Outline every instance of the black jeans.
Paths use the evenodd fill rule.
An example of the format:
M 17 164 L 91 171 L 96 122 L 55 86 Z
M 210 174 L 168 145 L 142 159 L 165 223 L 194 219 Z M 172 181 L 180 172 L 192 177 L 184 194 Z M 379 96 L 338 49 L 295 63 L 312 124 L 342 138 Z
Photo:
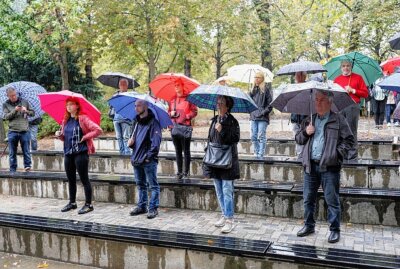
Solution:
M 174 136 L 172 136 L 173 143 L 175 147 L 177 165 L 178 173 L 181 174 L 183 170 L 183 162 L 182 151 L 184 154 L 185 163 L 184 172 L 187 176 L 189 173 L 191 157 L 190 150 L 191 138 L 182 138 Z
M 64 160 L 65 169 L 68 180 L 69 190 L 69 198 L 71 203 L 75 203 L 76 201 L 77 184 L 76 183 L 76 171 L 78 171 L 79 176 L 84 188 L 85 195 L 85 199 L 87 204 L 91 204 L 92 200 L 92 189 L 88 174 L 89 157 L 87 152 L 82 152 L 82 153 L 70 155 L 65 155 Z
M 386 98 L 383 100 L 379 101 L 375 100 L 374 114 L 375 124 L 376 125 L 383 125 L 385 114 Z

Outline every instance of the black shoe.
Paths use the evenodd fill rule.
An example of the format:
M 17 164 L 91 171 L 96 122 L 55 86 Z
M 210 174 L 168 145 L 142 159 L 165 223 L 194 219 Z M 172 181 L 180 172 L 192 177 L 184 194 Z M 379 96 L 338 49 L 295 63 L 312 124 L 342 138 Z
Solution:
M 153 209 L 149 210 L 149 211 L 147 215 L 147 218 L 150 219 L 151 219 L 155 218 L 158 214 L 158 213 L 157 209 Z
M 183 173 L 182 179 L 185 180 L 189 179 L 188 173 Z
M 145 208 L 141 208 L 137 206 L 135 207 L 130 211 L 130 215 L 133 216 L 134 216 L 147 213 L 147 209 Z
M 94 207 L 90 204 L 85 204 L 78 212 L 78 214 L 83 214 L 88 213 L 94 210 Z
M 61 209 L 61 212 L 65 212 L 69 211 L 73 209 L 77 209 L 77 204 L 75 203 L 69 203 Z
M 184 174 L 182 173 L 177 173 L 176 176 L 176 180 L 178 181 L 182 181 Z
M 306 226 L 302 226 L 304 227 L 298 231 L 297 234 L 298 237 L 302 237 L 306 236 L 315 232 L 315 229 L 311 227 L 304 225 Z
M 331 243 L 335 243 L 339 241 L 340 239 L 340 231 L 331 231 L 331 232 L 328 238 L 328 242 Z

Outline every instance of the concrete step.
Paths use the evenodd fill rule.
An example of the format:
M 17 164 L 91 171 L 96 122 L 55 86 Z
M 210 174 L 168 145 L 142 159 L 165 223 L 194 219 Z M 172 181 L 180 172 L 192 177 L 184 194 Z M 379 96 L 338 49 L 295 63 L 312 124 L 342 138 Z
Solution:
M 391 140 L 363 140 L 359 142 L 359 159 L 388 160 L 399 160 L 399 154 Z M 274 156 L 274 155 L 281 156 L 296 157 L 295 147 L 295 143 L 293 140 L 283 139 L 268 139 L 266 154 Z M 119 152 L 118 141 L 113 137 L 102 137 L 94 140 L 96 150 L 101 152 L 104 151 L 112 151 Z M 200 153 L 204 153 L 204 149 L 206 146 L 207 142 L 205 138 L 193 138 L 191 144 L 191 152 Z M 249 139 L 242 139 L 238 144 L 238 149 L 239 153 L 253 155 L 253 147 Z M 174 146 L 170 137 L 163 137 L 161 145 L 161 151 L 170 152 L 174 152 L 175 150 Z M 63 151 L 63 142 L 55 138 L 54 145 L 55 150 Z
M 266 182 L 245 182 L 235 181 L 235 211 L 241 213 L 272 217 L 281 217 L 301 220 L 303 216 L 303 208 L 302 185 L 288 183 L 284 184 L 277 184 Z M 342 221 L 346 223 L 375 224 L 400 226 L 400 190 L 382 190 L 359 188 L 341 188 L 340 193 L 342 213 Z M 13 174 L 5 173 L 0 174 L 0 194 L 27 197 L 49 198 L 68 199 L 68 185 L 65 173 L 46 172 L 14 173 Z M 161 187 L 160 202 L 161 206 L 168 208 L 203 210 L 210 211 L 218 211 L 218 206 L 212 181 L 208 180 L 198 180 L 194 179 L 178 182 L 174 178 L 160 177 L 159 182 Z M 134 204 L 137 199 L 137 192 L 133 176 L 119 175 L 90 174 L 93 190 L 93 194 L 95 202 L 112 202 L 126 204 Z M 321 189 L 317 205 L 317 216 L 319 220 L 326 220 L 327 209 Z M 77 199 L 84 201 L 83 187 L 78 183 Z
M 2 203 L 0 210 L 0 232 L 2 240 L 0 251 L 11 250 L 16 253 L 104 268 L 260 268 L 289 268 L 400 268 L 400 231 L 398 227 L 392 227 L 369 225 L 343 224 L 341 228 L 341 240 L 335 244 L 328 244 L 329 226 L 323 222 L 317 222 L 316 233 L 299 239 L 296 234 L 303 224 L 296 220 L 277 218 L 267 218 L 246 214 L 235 214 L 236 227 L 228 236 L 222 235 L 220 229 L 213 226 L 220 213 L 190 210 L 160 209 L 157 219 L 150 220 L 144 215 L 133 217 L 129 215 L 129 207 L 125 205 L 118 205 L 111 203 L 95 203 L 95 211 L 84 215 L 78 215 L 76 210 L 65 213 L 59 211 L 67 201 L 53 199 L 7 196 L 0 196 Z
M 349 187 L 379 188 L 394 189 L 400 189 L 400 161 L 385 161 L 359 160 L 345 162 L 341 174 L 341 185 Z M 271 181 L 279 183 L 289 182 L 296 183 L 301 183 L 303 179 L 303 168 L 300 163 L 296 158 L 281 157 L 268 157 L 261 159 L 242 155 L 239 160 L 240 162 L 241 180 L 252 180 Z M 98 153 L 90 156 L 89 171 L 93 173 L 126 174 L 132 174 L 133 170 L 129 156 L 122 156 L 116 153 Z M 50 171 L 59 172 L 64 171 L 64 157 L 62 152 L 52 151 L 39 151 L 32 154 L 33 170 L 38 171 Z M 158 175 L 172 176 L 177 173 L 175 158 L 175 154 L 162 152 L 159 155 Z M 202 164 L 203 154 L 199 154 L 193 153 L 190 171 L 192 177 L 203 178 Z M 0 161 L 0 168 L 4 170 L 8 170 L 8 156 L 4 156 Z M 23 162 L 22 155 L 18 155 L 18 166 L 23 168 Z

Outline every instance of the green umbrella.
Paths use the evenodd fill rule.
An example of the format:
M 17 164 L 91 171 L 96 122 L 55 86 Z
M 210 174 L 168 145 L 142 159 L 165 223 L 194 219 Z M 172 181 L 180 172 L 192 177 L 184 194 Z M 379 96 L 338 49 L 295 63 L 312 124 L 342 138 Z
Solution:
M 383 74 L 378 62 L 369 57 L 357 52 L 353 52 L 345 54 L 333 58 L 326 64 L 324 66 L 328 71 L 327 75 L 328 79 L 333 80 L 341 74 L 341 60 L 349 60 L 353 64 L 352 72 L 356 73 L 362 76 L 367 86 L 372 84 L 379 78 L 383 76 Z

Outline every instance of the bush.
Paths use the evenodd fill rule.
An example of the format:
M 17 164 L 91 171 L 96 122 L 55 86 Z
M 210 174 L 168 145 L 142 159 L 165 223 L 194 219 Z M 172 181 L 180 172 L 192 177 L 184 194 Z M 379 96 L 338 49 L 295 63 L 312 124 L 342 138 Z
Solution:
M 52 118 L 49 115 L 45 114 L 42 117 L 43 121 L 42 122 L 39 126 L 38 138 L 42 138 L 46 136 L 53 135 L 54 135 L 55 132 L 60 129 L 60 125 Z

